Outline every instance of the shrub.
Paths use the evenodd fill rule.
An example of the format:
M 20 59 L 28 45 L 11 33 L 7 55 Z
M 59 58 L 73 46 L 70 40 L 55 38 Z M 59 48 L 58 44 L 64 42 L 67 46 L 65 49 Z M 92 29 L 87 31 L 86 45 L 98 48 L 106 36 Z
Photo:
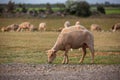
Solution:
M 15 3 L 10 0 L 7 5 L 7 11 L 11 13 L 13 13 L 13 12 L 15 8 Z
M 69 10 L 68 8 L 70 14 L 78 16 L 86 17 L 91 15 L 90 7 L 88 3 L 84 1 L 78 1 L 80 2 L 75 2 L 69 6 Z
M 97 6 L 97 11 L 99 11 L 101 13 L 105 14 L 105 10 L 103 6 L 102 5 L 98 5 L 100 6 Z

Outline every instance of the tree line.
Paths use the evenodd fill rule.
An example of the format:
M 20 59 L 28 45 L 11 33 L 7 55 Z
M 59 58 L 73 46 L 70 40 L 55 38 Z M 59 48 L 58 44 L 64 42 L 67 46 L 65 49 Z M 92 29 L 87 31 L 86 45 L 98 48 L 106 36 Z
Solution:
M 2 15 L 2 13 L 6 13 L 4 12 L 15 14 L 16 12 L 23 13 L 27 13 L 29 10 L 29 13 L 33 13 L 37 15 L 42 13 L 48 15 L 52 14 L 56 12 L 59 12 L 56 14 L 65 15 L 73 15 L 78 16 L 87 17 L 91 15 L 92 15 L 93 12 L 90 10 L 91 6 L 89 3 L 88 3 L 85 1 L 69 0 L 67 0 L 65 4 L 61 3 L 52 4 L 48 3 L 44 4 L 15 4 L 15 2 L 12 2 L 11 0 L 6 4 L 1 4 L 0 7 L 0 15 Z M 105 14 L 105 10 L 104 7 L 106 6 L 110 6 L 110 4 L 106 2 L 106 4 L 100 4 L 92 5 L 93 6 L 95 6 L 97 10 L 95 11 L 99 13 Z M 29 8 L 34 8 L 34 10 L 31 10 L 30 12 Z M 39 8 L 39 10 L 35 10 L 35 8 Z M 55 12 L 54 8 L 58 8 L 57 9 Z M 111 5 L 113 5 L 112 3 Z

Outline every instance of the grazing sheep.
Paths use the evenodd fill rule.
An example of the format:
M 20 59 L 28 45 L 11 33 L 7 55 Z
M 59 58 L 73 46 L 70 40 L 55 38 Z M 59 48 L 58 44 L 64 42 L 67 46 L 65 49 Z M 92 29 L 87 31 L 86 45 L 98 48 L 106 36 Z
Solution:
M 101 31 L 102 30 L 100 26 L 97 24 L 92 24 L 91 27 L 91 31 Z
M 64 54 L 64 58 L 62 62 L 63 63 L 67 63 L 69 62 L 67 52 L 68 54 L 68 52 L 71 48 L 74 49 L 82 48 L 83 52 L 82 58 L 81 58 L 79 62 L 82 63 L 86 54 L 86 48 L 89 48 L 91 52 L 92 60 L 92 64 L 94 61 L 94 39 L 92 34 L 87 29 L 83 29 L 75 27 L 70 27 L 68 28 L 64 28 L 60 34 L 59 35 L 55 44 L 52 48 L 53 49 L 48 50 L 48 54 L 47 52 L 48 58 L 48 62 L 51 63 L 53 63 L 51 62 L 55 59 L 57 51 L 61 50 L 64 51 L 65 51 Z
M 24 22 L 20 24 L 18 29 L 17 30 L 17 31 L 21 31 L 26 30 L 30 31 L 31 24 L 28 22 Z
M 80 22 L 78 21 L 74 24 L 76 25 L 80 25 Z
M 7 31 L 6 27 L 2 27 L 1 30 L 2 32 L 6 32 Z
M 37 31 L 39 30 L 35 27 L 33 26 L 35 25 L 30 24 L 29 31 Z
M 13 25 L 10 25 L 6 27 L 2 27 L 1 30 L 2 32 L 15 31 L 18 29 L 19 25 L 15 24 L 11 24 Z
M 43 22 L 39 24 L 39 26 L 38 30 L 41 31 L 45 31 L 46 29 L 46 24 L 47 23 Z
M 61 27 L 56 31 L 60 32 L 65 28 L 66 28 L 70 27 L 70 23 L 71 22 L 67 21 L 64 23 L 64 27 Z
M 113 32 L 118 31 L 120 31 L 120 23 L 117 23 L 112 26 L 112 30 Z
M 65 29 L 66 28 L 70 27 L 70 22 L 68 21 L 67 20 L 64 24 Z

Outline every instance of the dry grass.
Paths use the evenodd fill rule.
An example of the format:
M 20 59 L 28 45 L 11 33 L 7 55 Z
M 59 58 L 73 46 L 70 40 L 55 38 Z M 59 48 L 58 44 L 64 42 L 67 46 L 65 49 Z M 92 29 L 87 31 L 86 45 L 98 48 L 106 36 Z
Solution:
M 90 29 L 91 24 L 95 24 L 93 23 L 99 24 L 102 28 L 102 29 L 106 31 L 110 30 L 113 25 L 114 24 L 120 22 L 120 19 L 118 18 L 86 18 L 72 17 L 67 17 L 65 18 L 52 18 L 38 19 L 35 18 L 31 19 L 16 18 L 0 18 L 0 27 L 7 26 L 14 23 L 19 24 L 23 22 L 28 21 L 32 23 L 34 25 L 36 26 L 34 27 L 38 27 L 39 23 L 42 22 L 46 22 L 47 24 L 47 30 L 55 30 L 61 27 L 63 27 L 64 22 L 68 20 L 71 22 L 71 25 L 74 25 L 76 21 L 81 21 L 79 22 L 87 28 Z

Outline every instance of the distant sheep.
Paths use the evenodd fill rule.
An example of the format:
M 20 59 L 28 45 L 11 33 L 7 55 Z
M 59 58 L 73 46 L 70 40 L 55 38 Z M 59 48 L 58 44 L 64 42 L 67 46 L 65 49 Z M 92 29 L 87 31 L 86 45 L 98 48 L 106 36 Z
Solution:
M 80 22 L 78 21 L 74 24 L 76 25 L 80 25 Z
M 112 30 L 113 32 L 120 31 L 120 23 L 117 23 L 112 26 Z
M 39 24 L 39 26 L 38 30 L 41 31 L 46 31 L 46 24 L 47 23 L 43 22 Z
M 6 27 L 2 27 L 1 30 L 2 32 L 6 32 L 7 31 Z
M 17 24 L 11 24 L 13 25 L 9 25 L 6 27 L 2 27 L 1 30 L 2 32 L 6 32 L 15 31 L 18 29 L 19 25 Z
M 52 63 L 56 56 L 57 51 L 61 50 L 64 51 L 65 51 L 64 54 L 64 58 L 62 62 L 64 65 L 64 63 L 68 63 L 69 62 L 67 52 L 68 54 L 68 52 L 71 48 L 74 49 L 82 48 L 83 49 L 83 53 L 82 57 L 79 62 L 82 63 L 86 54 L 86 48 L 89 48 L 91 52 L 92 62 L 93 64 L 94 60 L 94 38 L 91 32 L 90 32 L 86 29 L 81 29 L 80 27 L 78 28 L 74 26 L 73 27 L 65 28 L 63 29 L 61 33 L 60 33 L 54 46 L 49 50 L 48 51 L 47 56 L 48 54 L 48 62 L 51 63 Z
M 18 30 L 17 28 L 18 33 L 20 31 L 26 30 L 25 31 L 27 30 L 30 31 L 31 29 L 30 30 L 31 26 L 30 22 L 24 22 L 20 24 Z
M 70 26 L 70 22 L 68 21 L 67 20 L 64 24 L 64 27 L 67 28 Z
M 30 24 L 29 31 L 37 31 L 39 30 L 35 27 L 33 26 L 35 25 Z
M 97 24 L 92 24 L 91 27 L 91 31 L 102 31 L 101 26 Z

